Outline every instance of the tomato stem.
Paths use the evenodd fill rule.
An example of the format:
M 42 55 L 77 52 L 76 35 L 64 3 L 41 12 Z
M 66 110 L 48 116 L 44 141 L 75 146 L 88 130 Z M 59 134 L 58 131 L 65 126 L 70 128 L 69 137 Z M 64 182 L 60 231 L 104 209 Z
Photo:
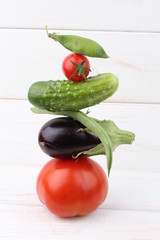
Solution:
M 70 60 L 72 64 L 76 67 L 76 69 L 72 75 L 70 76 L 72 77 L 76 75 L 78 72 L 78 76 L 81 76 L 82 75 L 85 81 L 86 79 L 86 77 L 84 71 L 91 71 L 91 69 L 87 67 L 84 67 L 84 63 L 86 62 L 86 58 L 79 64 L 77 64 L 71 60 Z

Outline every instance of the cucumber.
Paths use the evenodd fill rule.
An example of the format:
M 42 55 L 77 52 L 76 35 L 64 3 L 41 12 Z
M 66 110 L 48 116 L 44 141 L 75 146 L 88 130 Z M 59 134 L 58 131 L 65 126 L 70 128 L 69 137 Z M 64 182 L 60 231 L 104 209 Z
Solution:
M 86 81 L 75 83 L 71 81 L 66 80 L 62 80 L 52 81 L 54 80 L 46 81 L 41 81 L 33 83 L 29 89 L 28 94 L 28 99 L 31 104 L 41 109 L 44 109 L 52 112 L 63 111 L 76 111 L 93 106 L 103 101 L 112 95 L 117 90 L 119 82 L 117 77 L 111 73 L 103 73 L 105 74 L 100 74 L 96 76 L 88 78 Z

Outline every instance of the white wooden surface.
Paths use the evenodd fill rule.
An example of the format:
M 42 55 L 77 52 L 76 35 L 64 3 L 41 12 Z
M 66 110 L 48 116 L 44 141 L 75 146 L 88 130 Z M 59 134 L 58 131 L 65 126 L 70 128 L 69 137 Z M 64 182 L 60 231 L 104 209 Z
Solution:
M 30 104 L 25 100 L 0 100 L 0 107 L 2 115 L 0 120 L 1 132 L 0 146 L 2 150 L 0 174 L 0 206 L 1 210 L 0 219 L 1 224 L 0 239 L 83 239 L 125 239 L 158 240 L 160 236 L 160 192 L 159 188 L 160 180 L 160 170 L 159 166 L 160 148 L 160 129 L 159 125 L 160 119 L 160 105 L 140 104 L 112 103 L 108 104 L 104 103 L 90 109 L 91 111 L 90 115 L 95 117 L 112 119 L 122 128 L 135 131 L 136 135 L 136 140 L 132 145 L 120 146 L 114 153 L 114 159 L 113 166 L 109 183 L 109 193 L 105 202 L 93 213 L 85 217 L 70 219 L 62 219 L 54 216 L 39 202 L 35 190 L 36 177 L 44 163 L 49 160 L 49 157 L 41 152 L 37 143 L 37 135 L 40 128 L 52 116 L 42 115 L 34 115 L 30 110 Z M 106 170 L 106 165 L 105 156 L 93 158 Z
M 76 2 L 72 0 L 46 0 L 22 1 L 0 0 L 0 107 L 1 111 L 0 116 L 0 239 L 11 240 L 51 240 L 80 239 L 89 240 L 160 240 L 160 234 L 160 93 L 160 16 L 159 12 L 160 6 L 160 0 L 114 0 L 84 1 Z M 131 145 L 120 146 L 114 153 L 112 170 L 109 182 L 109 193 L 107 199 L 95 212 L 84 217 L 69 219 L 58 218 L 49 212 L 40 202 L 36 194 L 35 187 L 37 175 L 41 168 L 50 158 L 40 150 L 37 141 L 37 135 L 41 126 L 53 116 L 45 115 L 35 115 L 30 110 L 31 105 L 27 101 L 27 91 L 31 83 L 35 81 L 53 79 L 62 79 L 61 63 L 63 59 L 69 52 L 47 37 L 44 28 L 47 23 L 50 30 L 65 33 L 75 34 L 91 38 L 99 42 L 110 56 L 110 59 L 90 59 L 92 70 L 92 75 L 102 72 L 113 72 L 119 77 L 120 85 L 116 94 L 103 103 L 91 108 L 90 115 L 100 119 L 112 119 L 121 128 L 133 131 L 136 135 L 136 141 Z M 106 170 L 106 163 L 104 155 L 92 158 Z
M 72 0 L 64 1 L 66 0 L 47 0 L 43 1 L 35 0 L 18 0 L 14 1 L 10 0 L 1 0 L 0 13 L 0 27 L 7 28 L 44 28 L 46 22 L 51 27 L 57 29 L 94 30 L 127 31 L 141 31 L 157 32 L 160 30 L 159 17 L 160 1 L 158 0 L 110 0 L 81 0 L 79 3 Z

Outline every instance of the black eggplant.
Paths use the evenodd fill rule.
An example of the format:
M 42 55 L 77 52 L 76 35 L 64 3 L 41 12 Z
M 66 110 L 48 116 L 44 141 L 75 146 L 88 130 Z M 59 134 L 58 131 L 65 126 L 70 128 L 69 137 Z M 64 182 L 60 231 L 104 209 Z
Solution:
M 40 130 L 38 137 L 38 141 L 41 148 L 45 153 L 52 157 L 55 157 L 65 159 L 70 158 L 75 156 L 80 152 L 91 149 L 101 143 L 98 137 L 97 137 L 92 134 L 88 133 L 85 129 L 86 127 L 76 120 L 73 119 L 69 117 L 60 117 L 51 120 L 44 124 Z

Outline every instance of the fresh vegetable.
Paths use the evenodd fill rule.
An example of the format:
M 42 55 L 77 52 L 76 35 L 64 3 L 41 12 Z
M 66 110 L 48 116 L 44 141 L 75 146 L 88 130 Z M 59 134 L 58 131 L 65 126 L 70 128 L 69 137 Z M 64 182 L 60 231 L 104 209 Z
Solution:
M 28 94 L 28 98 L 31 103 L 35 106 L 39 108 L 54 112 L 59 111 L 75 111 L 95 105 L 103 101 L 109 97 L 117 90 L 119 82 L 117 77 L 111 73 L 103 73 L 105 74 L 100 74 L 96 76 L 88 78 L 87 81 L 81 82 L 76 84 L 71 81 L 63 80 L 51 81 L 53 80 L 47 81 L 42 81 L 33 83 L 30 88 Z
M 89 158 L 84 157 L 77 160 L 72 159 L 72 158 L 65 161 L 61 159 L 52 159 L 43 167 L 38 176 L 37 181 L 37 193 L 42 203 L 53 213 L 59 216 L 64 217 L 71 217 L 85 215 L 93 211 L 101 204 L 102 204 L 106 197 L 108 192 L 108 181 L 105 173 L 103 169 L 94 161 Z
M 108 175 L 109 175 L 112 163 L 112 146 L 111 141 L 107 133 L 103 127 L 95 120 L 94 119 L 89 117 L 85 114 L 79 111 L 72 111 L 54 112 L 50 112 L 46 110 L 42 110 L 37 108 L 32 108 L 32 110 L 34 113 L 41 114 L 54 114 L 67 116 L 72 118 L 78 121 L 84 125 L 93 132 L 94 135 L 98 136 L 104 147 L 104 149 L 107 159 Z
M 68 79 L 73 81 L 74 82 L 79 82 L 85 80 L 89 73 L 90 69 L 90 64 L 88 59 L 83 55 L 77 54 L 73 54 L 68 55 L 64 60 L 62 64 L 62 68 L 63 72 Z
M 42 169 L 39 174 L 37 180 L 37 193 L 42 203 L 53 213 L 62 217 L 69 217 L 85 215 L 95 210 L 106 198 L 108 191 L 108 179 L 104 171 L 99 164 L 87 157 L 101 154 L 105 154 L 107 158 L 108 177 L 109 176 L 112 164 L 112 159 L 113 151 L 121 144 L 131 144 L 135 136 L 132 132 L 121 130 L 110 120 L 99 120 L 88 116 L 88 110 L 86 114 L 78 110 L 93 106 L 103 101 L 112 95 L 117 90 L 119 82 L 117 77 L 111 73 L 104 73 L 87 79 L 90 69 L 90 65 L 86 56 L 105 58 L 108 57 L 103 48 L 97 43 L 89 39 L 71 35 L 59 35 L 55 33 L 49 34 L 46 26 L 47 33 L 49 37 L 57 41 L 73 53 L 63 60 L 62 68 L 65 75 L 70 81 L 64 80 L 35 82 L 30 87 L 28 93 L 28 98 L 34 107 L 32 111 L 39 114 L 48 114 L 61 115 L 66 116 L 50 120 L 42 126 L 38 136 L 39 145 L 44 152 L 53 157 Z
M 134 140 L 135 136 L 134 133 L 126 131 L 121 130 L 111 121 L 107 122 L 106 120 L 102 121 L 89 117 L 88 115 L 84 113 L 79 111 L 75 111 L 51 112 L 44 110 L 36 108 L 31 109 L 34 113 L 39 114 L 49 114 L 62 115 L 66 116 L 71 117 L 76 120 L 83 124 L 86 128 L 86 129 L 89 133 L 93 134 L 99 138 L 102 144 L 101 146 L 101 144 L 87 152 L 81 152 L 81 153 L 77 155 L 77 157 L 81 155 L 92 155 L 105 154 L 107 158 L 108 176 L 110 172 L 112 164 L 112 153 L 115 148 L 119 145 L 124 143 L 128 143 L 131 144 Z
M 46 26 L 47 36 L 57 41 L 67 49 L 75 53 L 85 55 L 91 57 L 104 58 L 108 58 L 108 56 L 102 47 L 96 42 L 90 39 L 74 35 L 62 35 L 54 33 L 48 33 L 48 30 Z
M 79 122 L 68 117 L 58 117 L 60 118 L 53 119 L 44 124 L 40 130 L 38 138 L 38 141 L 40 146 L 43 151 L 52 157 L 56 157 L 64 159 L 71 158 L 75 156 L 82 151 L 84 151 L 92 148 L 96 146 L 101 143 L 98 137 L 86 132 L 85 129 L 84 125 L 83 125 Z
M 56 157 L 64 159 L 72 158 L 76 158 L 80 156 L 89 156 L 96 155 L 105 154 L 105 152 L 102 144 L 98 137 L 94 135 L 91 131 L 82 124 L 72 118 L 68 117 L 61 117 L 50 120 L 43 125 L 39 132 L 38 141 L 41 148 L 45 153 L 52 157 Z M 102 125 L 104 129 L 107 133 L 111 141 L 112 145 L 112 150 L 114 150 L 118 145 L 123 144 L 131 144 L 134 138 L 134 134 L 127 131 L 121 130 L 116 126 L 114 122 L 110 120 L 105 120 L 101 121 L 95 120 Z

